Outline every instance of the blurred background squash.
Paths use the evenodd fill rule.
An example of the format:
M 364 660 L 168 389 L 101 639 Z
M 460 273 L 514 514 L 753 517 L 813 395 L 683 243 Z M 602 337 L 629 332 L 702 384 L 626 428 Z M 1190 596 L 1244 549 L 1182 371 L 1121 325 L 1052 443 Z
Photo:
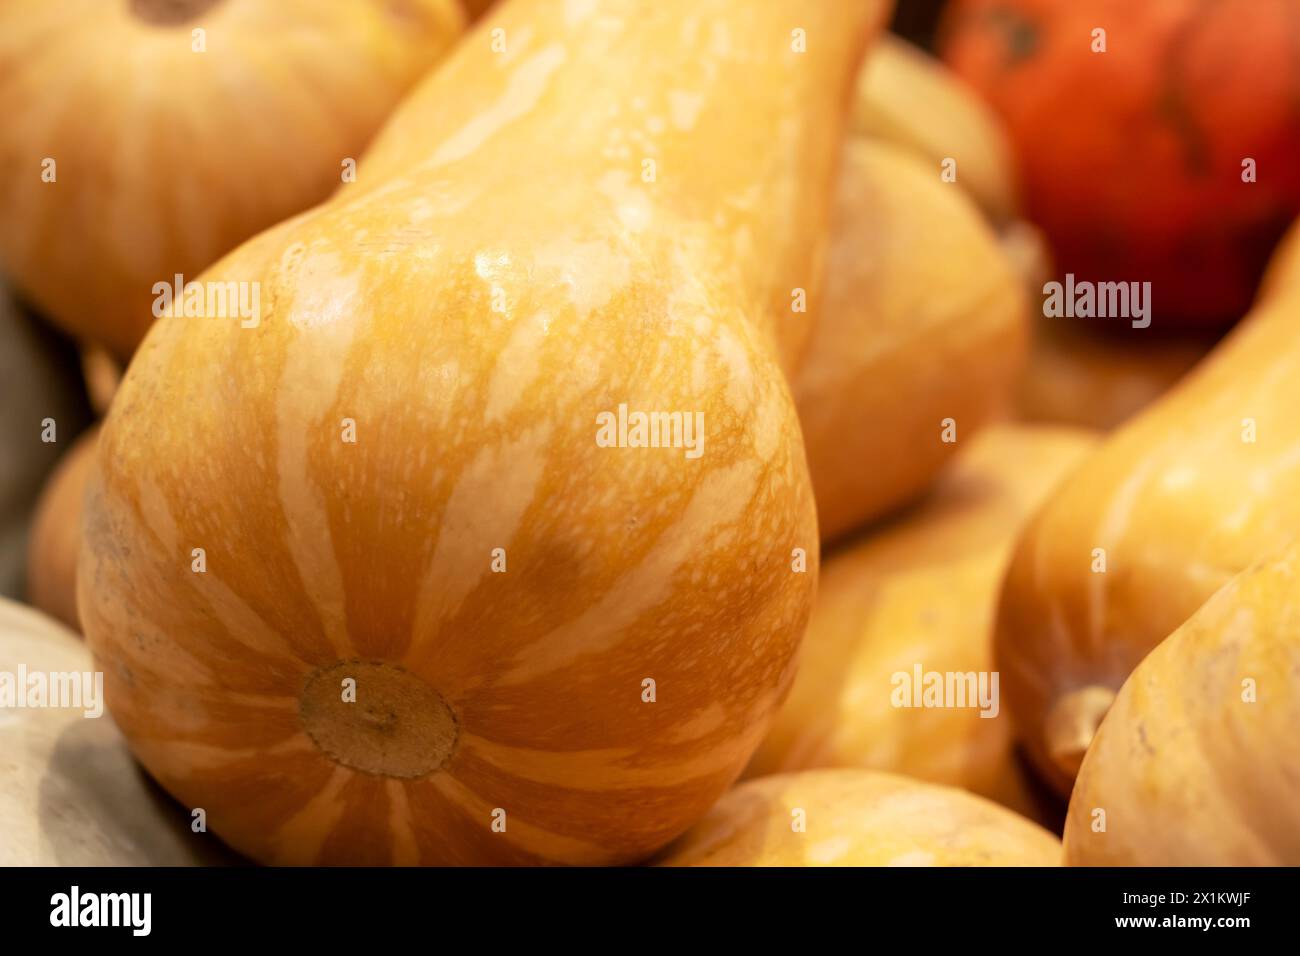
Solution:
M 866 767 L 971 790 L 1039 820 L 1060 824 L 1060 810 L 1029 780 L 1015 753 L 1009 716 L 996 704 L 991 717 L 981 716 L 979 707 L 907 708 L 893 706 L 891 675 L 921 666 L 928 672 L 988 673 L 993 670 L 993 626 L 1001 578 L 1021 525 L 1055 486 L 1098 443 L 1092 433 L 1066 428 L 996 425 L 965 442 L 953 466 L 916 507 L 848 542 L 825 558 L 817 597 L 792 691 L 746 771 L 748 776 L 825 767 Z
M 27 598 L 30 603 L 74 630 L 81 631 L 76 609 L 76 566 L 81 540 L 82 502 L 92 466 L 98 428 L 92 428 L 79 437 L 50 477 L 39 499 L 33 518 L 28 549 Z
M 933 785 L 886 773 L 855 769 L 835 769 L 769 776 L 748 781 L 729 791 L 697 825 L 670 847 L 659 864 L 670 866 L 1054 866 L 1061 864 L 1061 843 L 1054 835 L 999 805 L 957 789 Z
M 944 160 L 955 160 L 956 184 L 972 196 L 991 223 L 998 228 L 1018 218 L 1019 200 L 1009 142 L 999 120 L 982 98 L 941 61 L 896 35 L 886 34 L 871 50 L 858 77 L 850 128 L 853 135 L 885 140 L 906 147 L 930 163 L 931 172 L 938 177 Z
M 345 159 L 355 160 L 402 94 L 446 52 L 461 30 L 463 15 L 456 0 L 112 0 L 8 0 L 0 4 L 0 217 L 0 267 L 40 311 L 79 337 L 108 346 L 120 359 L 128 357 L 153 320 L 154 285 L 181 273 L 187 281 L 245 238 L 324 199 L 342 180 Z
M 847 144 L 832 216 L 823 303 L 793 385 L 817 501 L 822 540 L 831 540 L 919 496 L 963 441 L 1005 409 L 1021 366 L 1027 341 L 1026 303 L 1021 281 L 993 231 L 965 191 L 940 181 L 938 171 L 905 147 L 854 136 Z M 956 442 L 945 440 L 945 419 L 953 419 Z
M 1087 752 L 1071 800 L 1065 838 L 1067 861 L 1073 865 L 1138 866 L 1300 866 L 1300 644 L 1300 546 L 1293 546 L 1238 575 L 1144 659 L 1124 685 Z

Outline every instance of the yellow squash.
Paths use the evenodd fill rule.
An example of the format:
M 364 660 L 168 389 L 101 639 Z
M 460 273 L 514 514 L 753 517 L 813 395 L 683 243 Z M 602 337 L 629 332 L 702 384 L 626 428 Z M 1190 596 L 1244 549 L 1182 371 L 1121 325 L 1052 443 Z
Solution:
M 956 183 L 973 197 L 990 221 L 1001 227 L 1016 219 L 1019 205 L 1011 150 L 998 118 L 975 91 L 940 61 L 900 37 L 887 33 L 872 49 L 859 76 L 851 127 L 852 133 L 902 144 L 925 160 L 928 169 L 938 178 L 944 163 L 951 160 Z
M 358 188 L 253 239 L 212 268 L 205 280 L 259 282 L 265 311 L 255 328 L 216 319 L 169 319 L 155 325 L 124 379 L 104 426 L 89 493 L 77 589 L 86 636 L 108 675 L 109 705 L 144 765 L 183 802 L 206 806 L 215 832 L 251 857 L 274 863 L 624 863 L 645 857 L 692 824 L 742 770 L 788 686 L 815 589 L 818 531 L 795 408 L 781 371 L 803 336 L 789 290 L 812 285 L 851 84 L 864 46 L 886 12 L 880 2 L 606 1 L 594 5 L 515 0 L 492 14 L 507 46 L 496 53 L 486 21 L 404 104 L 361 165 Z M 657 431 L 631 415 L 660 414 Z
M 778 775 L 747 781 L 726 794 L 704 819 L 669 849 L 661 865 L 686 866 L 1053 866 L 1060 864 L 1061 843 L 1053 834 L 1002 807 L 965 792 L 889 774 L 857 769 L 837 769 Z
M 995 415 L 1008 397 L 1026 345 L 1026 302 L 1019 278 L 991 230 L 967 196 L 902 147 L 853 138 L 847 146 L 832 223 L 824 302 L 794 387 L 816 495 L 822 538 L 830 540 L 908 501 L 923 490 L 959 445 Z
M 1175 389 L 1112 436 L 1058 491 L 1019 540 L 1000 601 L 997 660 L 1009 709 L 1035 763 L 1062 793 L 1068 793 L 1088 743 L 1118 690 L 1135 666 L 1231 577 L 1300 533 L 1300 289 L 1269 296 Z
M 128 357 L 154 318 L 155 284 L 189 280 L 242 240 L 330 195 L 402 94 L 445 53 L 462 29 L 463 15 L 456 0 L 44 0 L 6 0 L 0 4 L 0 230 L 0 264 L 27 297 L 68 330 Z
M 48 480 L 37 504 L 32 523 L 28 547 L 27 596 L 29 603 L 74 629 L 80 630 L 76 606 L 76 567 L 81 537 L 82 501 L 91 471 L 98 430 L 93 428 L 77 439 Z
M 94 717 L 94 669 L 90 653 L 76 636 L 38 612 L 0 598 L 0 866 L 179 866 L 228 862 L 231 857 L 208 836 L 193 829 L 195 817 L 167 799 L 140 771 L 107 713 Z M 49 688 L 54 677 L 63 688 L 89 689 L 89 695 L 57 701 L 78 706 L 37 706 L 36 687 Z M 43 705 L 52 702 L 49 692 L 38 699 Z M 79 675 L 91 674 L 90 683 L 83 685 Z M 18 700 L 20 682 L 23 707 L 13 706 Z
M 916 508 L 850 542 L 826 559 L 793 690 L 746 772 L 752 776 L 809 768 L 862 766 L 965 788 L 1037 817 L 1044 809 L 1016 759 L 1008 717 L 1002 711 L 989 675 L 992 670 L 992 630 L 999 585 L 1018 529 L 1050 491 L 1097 443 L 1091 433 L 1064 428 L 997 425 L 968 442 L 951 469 Z M 921 708 L 909 692 L 896 700 L 902 685 L 910 689 L 917 666 L 925 673 L 982 675 L 993 695 L 982 707 L 975 694 L 961 707 Z
M 1072 796 L 1065 837 L 1067 861 L 1075 865 L 1146 866 L 1300 866 L 1300 558 L 1300 546 L 1294 546 L 1238 575 L 1147 657 L 1125 683 L 1087 752 Z
M 1260 299 L 1279 294 L 1284 289 L 1294 289 L 1300 285 L 1300 219 L 1290 229 L 1277 248 L 1261 283 Z

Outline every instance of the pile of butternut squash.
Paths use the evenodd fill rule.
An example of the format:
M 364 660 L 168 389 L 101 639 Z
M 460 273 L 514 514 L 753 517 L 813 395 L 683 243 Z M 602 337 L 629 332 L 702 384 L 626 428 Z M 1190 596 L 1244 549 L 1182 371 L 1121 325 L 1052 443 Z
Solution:
M 27 600 L 85 637 L 16 605 L 0 604 L 0 758 L 0 827 L 23 833 L 0 863 L 391 865 L 632 864 L 734 866 L 1300 863 L 1300 819 L 1263 808 L 1297 804 L 1300 584 L 1300 232 L 1278 253 L 1254 311 L 1226 341 L 1136 350 L 1063 336 L 1036 318 L 1051 254 L 1024 213 L 1004 131 L 975 94 L 926 53 L 887 33 L 889 0 L 503 0 L 255 4 L 241 0 L 98 3 L 0 7 L 0 102 L 23 106 L 0 136 L 0 269 L 85 355 L 87 403 L 108 413 L 77 441 L 72 427 L 38 504 L 25 498 Z M 55 707 L 4 723 L 3 671 L 98 673 L 111 724 Z M 135 84 L 74 129 L 60 108 L 95 109 L 108 42 L 172 81 Z M 243 142 L 242 163 L 216 163 L 216 142 Z M 66 38 L 56 57 L 35 54 L 53 32 Z

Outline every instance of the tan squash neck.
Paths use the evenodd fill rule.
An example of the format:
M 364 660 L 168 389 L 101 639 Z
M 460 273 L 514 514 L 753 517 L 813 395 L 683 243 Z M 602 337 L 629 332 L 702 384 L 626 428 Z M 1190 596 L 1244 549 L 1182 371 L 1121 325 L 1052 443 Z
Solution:
M 128 0 L 131 13 L 139 19 L 151 24 L 163 26 L 178 26 L 190 23 L 224 0 Z
M 317 747 L 337 763 L 366 773 L 397 778 L 419 778 L 440 769 L 454 756 L 459 738 L 459 719 L 440 693 L 412 673 L 390 662 L 342 661 L 317 670 L 308 680 L 300 699 L 300 715 L 304 728 Z
M 1047 714 L 1044 730 L 1047 752 L 1054 765 L 1072 779 L 1077 775 L 1087 750 L 1099 726 L 1115 699 L 1115 690 L 1108 686 L 1090 685 L 1075 690 L 1057 699 Z

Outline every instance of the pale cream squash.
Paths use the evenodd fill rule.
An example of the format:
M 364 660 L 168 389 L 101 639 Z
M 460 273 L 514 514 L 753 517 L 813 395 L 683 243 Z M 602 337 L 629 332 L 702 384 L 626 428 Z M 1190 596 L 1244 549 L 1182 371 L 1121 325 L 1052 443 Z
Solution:
M 831 540 L 903 504 L 923 491 L 957 447 L 1001 411 L 1009 397 L 1026 348 L 1027 303 L 1020 279 L 993 232 L 968 197 L 903 147 L 855 138 L 847 144 L 834 211 L 823 303 L 794 386 L 816 495 L 822 538 Z
M 1300 866 L 1300 647 L 1300 546 L 1292 546 L 1237 576 L 1143 660 L 1124 685 L 1088 749 L 1073 792 L 1065 837 L 1067 861 L 1075 865 L 1140 866 Z
M 835 769 L 769 776 L 742 783 L 724 796 L 702 821 L 671 847 L 661 862 L 667 866 L 1058 866 L 1062 844 L 1053 834 L 1003 807 L 960 790 L 924 783 L 892 774 L 856 769 Z
M 357 188 L 246 243 L 207 272 L 205 280 L 260 282 L 265 310 L 259 325 L 184 319 L 155 324 L 124 379 L 105 423 L 89 494 L 77 589 L 86 636 L 107 673 L 110 707 L 144 765 L 183 802 L 207 807 L 211 828 L 249 856 L 272 863 L 619 863 L 642 859 L 693 823 L 741 771 L 788 686 L 816 584 L 818 531 L 796 414 L 781 368 L 795 362 L 806 330 L 789 310 L 791 287 L 813 287 L 852 77 L 885 6 L 840 0 L 755 5 L 741 0 L 604 0 L 596 6 L 519 0 L 493 11 L 509 52 L 495 52 L 485 23 L 402 106 L 360 166 Z M 641 448 L 631 432 L 602 448 L 597 423 L 618 410 L 703 415 L 701 455 L 675 444 Z M 816 56 L 796 51 L 792 28 L 803 29 Z
M 990 221 L 1001 228 L 1017 218 L 1019 204 L 1013 159 L 1007 137 L 996 114 L 966 82 L 937 59 L 900 37 L 887 33 L 872 49 L 858 78 L 851 128 L 854 134 L 890 141 L 906 147 L 922 158 L 937 179 L 943 173 L 974 198 Z
M 462 29 L 464 16 L 456 0 L 22 0 L 0 4 L 0 240 L 0 264 L 26 296 L 61 326 L 126 358 L 154 319 L 155 285 L 182 274 L 187 282 L 239 242 L 329 196 L 403 93 L 447 51 Z

